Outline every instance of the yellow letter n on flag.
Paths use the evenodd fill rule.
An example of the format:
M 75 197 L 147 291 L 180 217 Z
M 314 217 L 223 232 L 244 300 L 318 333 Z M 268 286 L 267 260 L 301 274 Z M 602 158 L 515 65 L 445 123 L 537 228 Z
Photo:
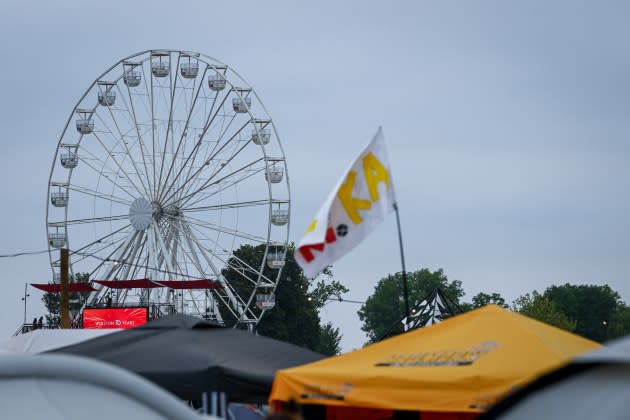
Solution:
M 333 190 L 308 227 L 304 236 L 298 244 L 295 257 L 307 277 L 313 278 L 322 270 L 347 253 L 366 237 L 384 218 L 394 208 L 395 198 L 390 169 L 381 128 L 380 127 L 373 139 L 352 164 Z

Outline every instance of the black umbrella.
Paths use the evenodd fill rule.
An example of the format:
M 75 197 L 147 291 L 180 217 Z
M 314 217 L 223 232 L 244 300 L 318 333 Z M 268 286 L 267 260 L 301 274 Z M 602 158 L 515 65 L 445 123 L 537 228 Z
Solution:
M 174 315 L 157 320 L 136 328 L 107 335 L 77 344 L 57 349 L 51 352 L 80 355 L 104 361 L 130 370 L 148 379 L 184 399 L 199 400 L 202 393 L 216 391 L 225 392 L 230 401 L 263 403 L 267 400 L 276 371 L 322 359 L 323 355 L 295 345 L 266 337 L 258 336 L 242 330 L 221 327 L 193 317 L 184 315 Z

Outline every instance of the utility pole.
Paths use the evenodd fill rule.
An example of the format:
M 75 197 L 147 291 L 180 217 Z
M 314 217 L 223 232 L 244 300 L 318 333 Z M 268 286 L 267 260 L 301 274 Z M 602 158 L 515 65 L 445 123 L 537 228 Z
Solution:
M 31 295 L 27 293 L 27 289 L 28 283 L 25 283 L 24 295 L 25 296 L 20 299 L 23 301 L 24 301 L 24 316 L 23 325 L 27 324 L 26 323 L 26 319 L 27 303 L 27 298 Z
M 69 279 L 69 270 L 68 263 L 69 256 L 68 249 L 64 248 L 60 248 L 60 278 L 61 288 L 60 299 L 61 321 L 61 329 L 70 329 L 69 303 L 68 287 Z

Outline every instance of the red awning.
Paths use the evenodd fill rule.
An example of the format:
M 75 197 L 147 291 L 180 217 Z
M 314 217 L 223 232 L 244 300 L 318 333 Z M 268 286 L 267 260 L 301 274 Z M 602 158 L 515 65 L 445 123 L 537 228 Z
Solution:
M 221 289 L 224 287 L 217 281 L 206 279 L 201 279 L 199 280 L 167 280 L 155 281 L 159 284 L 173 289 Z
M 113 289 L 131 289 L 136 288 L 140 289 L 149 288 L 168 287 L 174 289 L 220 289 L 224 287 L 217 281 L 208 279 L 186 280 L 165 280 L 153 281 L 146 279 L 138 279 L 134 280 L 95 280 L 94 282 Z
M 88 283 L 69 283 L 68 286 L 68 292 L 91 292 L 96 290 Z M 61 284 L 31 284 L 31 286 L 49 293 L 61 293 Z
M 135 279 L 133 280 L 94 280 L 94 282 L 113 289 L 128 289 L 137 288 L 141 289 L 163 287 L 147 279 Z

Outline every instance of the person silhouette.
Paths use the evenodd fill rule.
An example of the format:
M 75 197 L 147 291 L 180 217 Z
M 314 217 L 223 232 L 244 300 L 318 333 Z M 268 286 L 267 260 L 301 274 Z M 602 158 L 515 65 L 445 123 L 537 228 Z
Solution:
M 32 322 L 32 328 L 33 330 L 38 328 L 38 325 L 37 318 L 35 317 Z
M 39 320 L 38 321 L 38 328 L 41 329 L 43 328 L 43 316 L 40 316 Z

